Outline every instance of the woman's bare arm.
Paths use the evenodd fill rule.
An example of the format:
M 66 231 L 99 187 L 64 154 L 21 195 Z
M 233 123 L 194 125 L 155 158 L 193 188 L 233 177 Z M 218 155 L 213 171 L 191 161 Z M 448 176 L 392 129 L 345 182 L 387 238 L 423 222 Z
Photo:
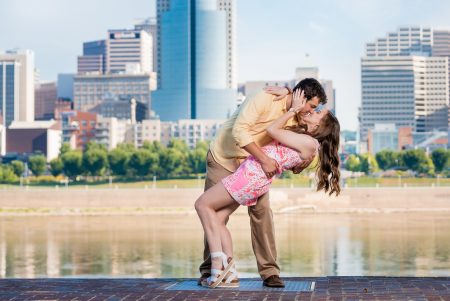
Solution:
M 292 111 L 288 111 L 273 122 L 266 130 L 269 135 L 274 139 L 286 146 L 296 150 L 300 153 L 300 157 L 304 160 L 310 159 L 316 151 L 316 145 L 312 137 L 308 135 L 304 134 L 300 134 L 289 130 L 285 130 L 284 127 L 288 120 L 294 117 L 296 113 Z

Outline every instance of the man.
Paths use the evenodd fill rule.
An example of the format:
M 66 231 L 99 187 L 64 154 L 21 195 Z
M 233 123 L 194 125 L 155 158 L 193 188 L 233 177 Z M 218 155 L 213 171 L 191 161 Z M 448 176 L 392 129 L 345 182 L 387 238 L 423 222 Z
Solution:
M 280 96 L 275 99 L 273 95 L 263 92 L 259 93 L 253 97 L 246 100 L 230 119 L 226 121 L 211 144 L 207 156 L 207 171 L 205 185 L 205 191 L 236 170 L 240 164 L 247 156 L 252 155 L 259 160 L 267 177 L 272 177 L 277 173 L 278 167 L 277 162 L 262 152 L 261 147 L 271 142 L 271 138 L 266 134 L 266 129 L 269 124 L 297 104 L 293 104 L 292 92 L 287 87 L 283 93 L 273 90 L 267 91 Z M 270 206 L 268 193 L 259 198 L 257 204 L 248 208 L 250 218 L 252 247 L 256 257 L 258 270 L 265 286 L 270 287 L 284 287 L 284 283 L 279 276 L 280 269 L 276 262 L 277 256 L 272 212 Z M 293 90 L 303 90 L 307 99 L 307 103 L 299 115 L 312 113 L 319 105 L 326 103 L 326 95 L 318 80 L 307 78 L 298 83 Z M 205 242 L 204 261 L 200 267 L 201 276 L 199 283 L 210 275 L 211 261 L 207 244 Z M 311 162 L 307 162 L 296 171 L 300 171 Z M 291 121 L 290 125 L 294 125 L 296 121 Z

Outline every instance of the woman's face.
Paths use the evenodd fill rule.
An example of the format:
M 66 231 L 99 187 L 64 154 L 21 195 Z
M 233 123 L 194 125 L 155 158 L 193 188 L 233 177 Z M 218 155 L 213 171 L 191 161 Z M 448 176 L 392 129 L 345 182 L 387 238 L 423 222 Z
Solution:
M 320 111 L 315 111 L 312 113 L 306 116 L 303 116 L 303 121 L 307 124 L 308 130 L 308 132 L 313 135 L 318 128 L 322 118 L 328 113 L 328 109 L 323 109 Z

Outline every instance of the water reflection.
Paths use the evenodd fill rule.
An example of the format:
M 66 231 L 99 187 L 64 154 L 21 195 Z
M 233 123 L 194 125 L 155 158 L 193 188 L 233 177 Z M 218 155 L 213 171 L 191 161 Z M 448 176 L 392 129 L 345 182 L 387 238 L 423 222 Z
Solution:
M 202 234 L 200 225 L 195 215 L 179 215 L 175 216 L 93 216 L 63 217 L 0 217 L 0 277 L 117 277 L 196 277 L 202 251 Z M 448 276 L 450 272 L 450 214 L 428 214 L 317 215 L 275 215 L 275 222 L 277 234 L 279 262 L 284 276 L 358 275 L 425 276 Z M 230 225 L 234 237 L 236 257 L 241 276 L 257 276 L 256 264 L 251 247 L 248 215 L 243 214 L 232 217 Z

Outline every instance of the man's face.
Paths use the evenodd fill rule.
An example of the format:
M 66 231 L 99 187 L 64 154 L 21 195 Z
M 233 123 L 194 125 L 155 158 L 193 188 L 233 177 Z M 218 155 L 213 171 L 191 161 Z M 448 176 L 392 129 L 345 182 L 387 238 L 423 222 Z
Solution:
M 310 114 L 312 114 L 314 111 L 319 105 L 320 101 L 318 97 L 316 96 L 307 101 L 303 109 L 299 112 L 302 116 Z

